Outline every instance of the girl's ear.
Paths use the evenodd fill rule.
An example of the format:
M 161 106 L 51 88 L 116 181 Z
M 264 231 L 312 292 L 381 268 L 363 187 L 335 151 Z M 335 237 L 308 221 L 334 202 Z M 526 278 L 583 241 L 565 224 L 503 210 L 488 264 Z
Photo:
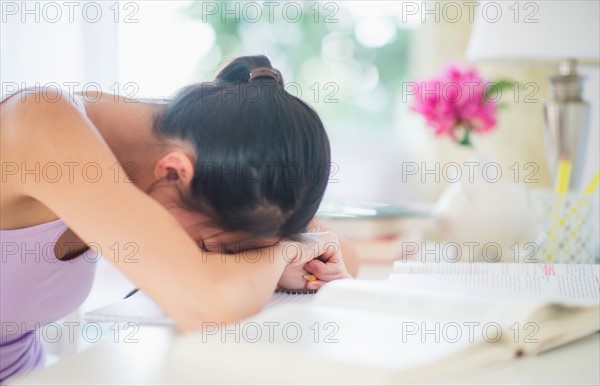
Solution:
M 190 158 L 182 152 L 175 151 L 167 154 L 156 163 L 154 170 L 155 177 L 158 179 L 164 179 L 170 181 L 181 181 L 185 186 L 189 186 L 190 183 L 194 174 L 194 166 Z

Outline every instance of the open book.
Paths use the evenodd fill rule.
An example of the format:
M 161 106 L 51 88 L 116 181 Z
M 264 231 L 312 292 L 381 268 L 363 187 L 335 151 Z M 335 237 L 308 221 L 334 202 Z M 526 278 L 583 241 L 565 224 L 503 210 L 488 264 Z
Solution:
M 480 282 L 476 285 L 447 280 L 436 274 L 393 274 L 390 281 L 341 280 L 328 283 L 315 295 L 313 300 L 304 304 L 289 304 L 270 309 L 244 321 L 229 325 L 206 324 L 202 331 L 179 336 L 175 342 L 167 365 L 173 382 L 209 383 L 216 380 L 206 378 L 207 369 L 219 374 L 219 382 L 224 383 L 245 377 L 248 383 L 295 384 L 394 384 L 418 382 L 445 382 L 467 371 L 485 370 L 519 356 L 536 354 L 600 331 L 600 316 L 598 274 L 596 266 L 577 274 L 547 275 L 532 273 L 528 275 L 504 275 L 508 277 L 543 277 L 548 286 L 521 287 L 520 292 Z M 565 291 L 558 297 L 554 291 L 568 281 L 565 277 L 571 277 L 571 285 L 596 290 L 569 297 Z M 553 269 L 560 271 L 568 268 L 561 266 Z

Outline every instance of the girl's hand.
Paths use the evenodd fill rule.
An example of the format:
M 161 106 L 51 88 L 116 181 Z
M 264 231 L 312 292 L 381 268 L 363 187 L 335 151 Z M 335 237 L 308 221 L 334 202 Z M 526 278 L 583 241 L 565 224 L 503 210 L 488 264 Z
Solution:
M 284 256 L 289 262 L 278 284 L 281 287 L 289 289 L 308 289 L 315 290 L 320 288 L 325 282 L 337 279 L 349 278 L 353 277 L 348 272 L 343 261 L 339 242 L 336 234 L 332 232 L 322 232 L 306 235 L 314 240 L 309 242 L 299 243 L 288 242 L 290 243 L 283 247 Z
M 306 288 L 312 290 L 317 290 L 327 282 L 332 280 L 352 278 L 346 269 L 345 265 L 341 257 L 333 257 L 324 263 L 321 259 L 315 259 L 307 263 L 303 268 L 310 274 L 305 278 L 307 279 Z

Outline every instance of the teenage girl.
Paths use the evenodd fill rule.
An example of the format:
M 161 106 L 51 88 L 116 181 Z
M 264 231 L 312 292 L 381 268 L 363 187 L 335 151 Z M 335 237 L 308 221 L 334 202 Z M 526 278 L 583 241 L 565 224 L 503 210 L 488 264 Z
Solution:
M 43 350 L 35 331 L 41 326 L 63 317 L 80 305 L 90 290 L 98 255 L 109 260 L 164 309 L 182 331 L 198 329 L 204 322 L 232 322 L 254 314 L 265 305 L 276 287 L 317 289 L 327 281 L 351 277 L 356 268 L 350 252 L 346 255 L 349 271 L 343 261 L 339 241 L 331 231 L 305 233 L 319 227 L 313 220 L 329 179 L 330 151 L 327 135 L 317 114 L 306 104 L 284 90 L 282 76 L 263 55 L 236 58 L 221 71 L 213 82 L 196 84 L 184 88 L 166 103 L 143 102 L 104 94 L 71 95 L 57 90 L 23 90 L 8 97 L 0 105 L 1 156 L 2 172 L 0 204 L 1 267 L 0 272 L 0 382 L 31 369 L 43 362 Z

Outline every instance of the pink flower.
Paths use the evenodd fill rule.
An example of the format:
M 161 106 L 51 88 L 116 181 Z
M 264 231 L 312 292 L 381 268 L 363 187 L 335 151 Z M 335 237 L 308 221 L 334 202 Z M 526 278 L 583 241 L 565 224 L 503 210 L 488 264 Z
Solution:
M 497 102 L 485 99 L 485 91 L 491 84 L 482 79 L 475 69 L 464 69 L 456 65 L 448 65 L 441 74 L 427 81 L 415 82 L 415 97 L 411 109 L 424 116 L 428 125 L 433 129 L 436 135 L 442 135 L 446 134 L 456 139 L 455 130 L 459 127 L 472 131 L 482 133 L 490 131 L 496 124 Z

